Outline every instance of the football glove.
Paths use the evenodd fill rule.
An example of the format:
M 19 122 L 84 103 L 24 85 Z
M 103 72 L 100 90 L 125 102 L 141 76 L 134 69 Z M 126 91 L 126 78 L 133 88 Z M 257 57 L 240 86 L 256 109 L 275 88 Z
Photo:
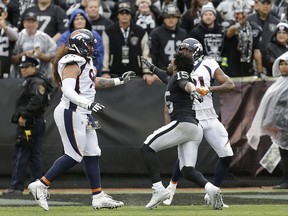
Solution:
M 136 77 L 136 73 L 133 71 L 128 71 L 124 73 L 123 73 L 121 77 L 123 82 L 123 83 L 127 83 L 128 82 Z
M 199 101 L 201 104 L 203 102 L 203 98 L 197 90 L 195 90 L 190 93 L 191 99 L 195 99 Z
M 199 88 L 197 88 L 198 93 L 202 96 L 208 95 L 207 94 L 211 91 L 209 91 L 208 87 L 202 87 L 202 86 Z
M 102 111 L 105 107 L 105 106 L 101 104 L 96 102 L 92 102 L 89 106 L 88 104 L 88 110 L 96 112 Z
M 145 58 L 146 57 L 141 56 L 141 60 L 144 65 L 152 72 L 154 72 L 154 70 L 155 66 Z

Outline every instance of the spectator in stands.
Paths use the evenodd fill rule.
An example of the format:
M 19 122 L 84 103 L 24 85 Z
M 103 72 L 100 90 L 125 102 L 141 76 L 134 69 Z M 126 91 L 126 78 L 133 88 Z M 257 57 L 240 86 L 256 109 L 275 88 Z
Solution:
M 273 75 L 280 76 L 269 88 L 265 93 L 257 110 L 250 128 L 247 134 L 248 142 L 252 148 L 257 149 L 260 141 L 260 137 L 265 135 L 269 135 L 274 143 L 279 147 L 280 154 L 282 167 L 282 180 L 280 184 L 273 187 L 273 189 L 288 189 L 288 122 L 288 96 L 288 51 L 276 59 L 273 65 Z
M 266 57 L 265 59 L 267 68 L 267 75 L 272 76 L 272 66 L 274 62 L 279 56 L 288 51 L 288 25 L 287 21 L 281 21 L 277 26 L 277 28 L 273 37 L 272 36 L 272 40 L 267 44 L 266 51 Z
M 225 21 L 225 22 L 229 23 L 227 28 L 226 36 L 225 41 L 225 55 L 228 59 L 227 69 L 225 70 L 228 76 L 233 77 L 252 76 L 254 75 L 253 58 L 256 63 L 256 69 L 258 73 L 262 78 L 266 80 L 267 78 L 263 72 L 262 61 L 262 57 L 259 44 L 261 37 L 261 28 L 255 23 L 247 20 L 247 15 L 249 8 L 247 4 L 240 0 L 238 0 L 233 4 L 233 8 L 235 20 Z
M 234 20 L 233 3 L 234 5 L 235 0 L 226 0 L 221 2 L 220 3 L 216 9 L 221 15 L 222 20 Z M 249 11 L 247 11 L 248 13 L 252 12 L 251 4 L 248 3 L 251 1 L 247 0 L 242 0 L 245 1 L 246 1 L 248 8 L 249 6 Z
M 37 5 L 34 6 L 29 8 L 25 11 L 21 17 L 21 22 L 27 13 L 32 12 L 36 14 L 39 23 L 38 28 L 39 30 L 44 32 L 48 34 L 56 43 L 59 38 L 60 38 L 61 34 L 67 30 L 68 28 L 68 23 L 69 21 L 64 10 L 59 6 L 52 3 L 52 0 L 38 0 Z M 18 28 L 19 30 L 23 30 L 22 22 Z
M 149 35 L 150 33 L 156 26 L 156 21 L 155 17 L 151 8 L 151 0 L 136 0 L 136 4 L 135 5 L 137 9 L 134 15 L 133 14 L 135 24 L 141 27 L 146 30 L 146 31 Z
M 76 0 L 76 3 L 75 3 L 69 7 L 66 11 L 66 15 L 70 17 L 70 16 L 74 10 L 79 9 L 85 10 L 86 6 L 87 6 L 88 0 Z M 112 12 L 108 4 L 106 4 L 106 1 L 103 1 L 99 0 L 99 14 L 100 14 L 104 17 L 108 19 L 110 19 L 112 14 Z
M 146 67 L 142 68 L 142 63 L 140 59 L 141 56 L 148 58 L 150 53 L 148 43 L 148 35 L 146 31 L 132 22 L 131 7 L 128 2 L 121 2 L 118 6 L 118 16 L 117 14 L 118 21 L 104 31 L 102 36 L 104 47 L 104 57 L 102 71 L 102 77 L 120 77 L 124 72 L 129 71 L 133 71 L 139 76 L 143 77 L 144 80 L 146 80 L 147 84 L 153 84 L 155 77 Z
M 190 35 L 190 37 L 197 39 L 201 44 L 203 47 L 203 52 L 204 58 L 208 58 L 213 59 L 219 63 L 219 65 L 222 61 L 222 54 L 224 46 L 224 30 L 221 25 L 220 26 L 216 20 L 216 11 L 212 3 L 208 2 L 202 6 L 201 13 L 201 21 L 195 28 L 191 30 Z
M 261 51 L 262 57 L 263 66 L 266 68 L 270 66 L 265 63 L 266 50 L 267 45 L 271 40 L 275 32 L 277 24 L 281 21 L 276 17 L 271 14 L 272 6 L 272 1 L 270 0 L 258 0 L 257 7 L 257 12 L 247 17 L 248 21 L 252 23 L 253 22 L 257 23 L 262 29 L 262 38 L 260 42 L 259 43 L 259 47 Z
M 20 1 L 18 0 L 2 0 L 2 3 L 6 6 L 8 14 L 6 20 L 10 22 L 10 24 L 11 24 L 16 27 L 20 18 L 20 9 L 24 6 L 20 4 Z M 19 6 L 21 5 L 21 7 Z
M 189 34 L 191 30 L 201 22 L 201 11 L 202 7 L 206 2 L 206 0 L 192 0 L 191 7 L 190 9 L 185 12 L 181 18 L 181 20 L 180 27 L 185 29 L 187 32 Z M 217 13 L 217 22 L 221 23 L 221 17 L 219 13 Z
M 36 14 L 32 12 L 25 13 L 23 24 L 24 28 L 19 34 L 18 40 L 17 40 L 13 51 L 12 60 L 12 64 L 19 64 L 22 56 L 34 57 L 34 58 L 38 59 L 40 63 L 38 71 L 43 74 L 50 78 L 53 76 L 52 69 L 50 61 L 54 56 L 56 52 L 57 46 L 54 40 L 47 34 L 37 29 L 38 27 L 38 23 Z M 18 67 L 16 67 L 14 72 L 18 71 Z
M 97 41 L 98 42 L 94 44 L 93 63 L 94 65 L 97 70 L 97 76 L 101 76 L 102 63 L 103 63 L 104 50 L 103 43 L 101 37 L 96 31 L 92 30 L 92 29 L 89 19 L 86 13 L 81 9 L 77 9 L 72 12 L 72 13 L 70 17 L 69 26 L 69 30 L 63 33 L 57 42 L 57 46 L 59 47 L 63 44 L 68 44 L 69 42 L 69 35 L 75 30 L 84 28 L 90 30 L 93 34 Z
M 13 47 L 15 43 L 18 38 L 18 29 L 10 24 L 6 19 L 8 15 L 7 11 L 7 7 L 4 4 L 0 3 L 0 78 L 8 78 L 10 73 L 11 59 Z
M 52 87 L 42 73 L 37 72 L 38 61 L 34 58 L 22 55 L 20 65 L 20 70 L 24 80 L 21 86 L 19 97 L 16 103 L 16 109 L 13 115 L 11 122 L 17 124 L 15 150 L 13 162 L 12 180 L 11 178 L 10 188 L 3 192 L 3 194 L 22 194 L 25 187 L 25 183 L 27 176 L 27 168 L 30 168 L 31 180 L 34 181 L 42 176 L 42 162 L 43 158 L 42 154 L 43 144 L 43 138 L 45 130 L 45 121 L 43 117 L 45 111 L 48 104 L 48 95 L 52 88 Z
M 163 22 L 162 16 L 162 12 L 166 5 L 173 3 L 174 3 L 174 0 L 154 0 L 156 1 L 152 1 L 151 10 L 152 10 L 155 17 L 157 27 L 158 26 L 160 26 Z
M 152 63 L 156 65 L 161 68 L 166 67 L 172 60 L 178 45 L 185 39 L 189 36 L 186 31 L 178 26 L 178 22 L 181 15 L 178 7 L 173 4 L 169 4 L 164 7 L 162 14 L 163 20 L 163 25 L 154 29 L 150 34 L 149 39 L 150 51 L 152 59 Z
M 93 30 L 97 31 L 100 34 L 98 35 L 102 35 L 102 33 L 108 26 L 113 25 L 113 21 L 101 15 L 99 10 L 100 8 L 100 0 L 87 0 L 87 5 L 86 3 L 85 11 L 90 19 L 91 26 Z

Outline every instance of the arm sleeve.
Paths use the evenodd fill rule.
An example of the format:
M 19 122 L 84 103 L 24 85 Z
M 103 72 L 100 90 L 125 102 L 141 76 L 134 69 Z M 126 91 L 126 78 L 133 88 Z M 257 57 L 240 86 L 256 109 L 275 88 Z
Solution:
M 167 84 L 170 78 L 169 74 L 168 76 L 165 70 L 160 69 L 157 67 L 155 67 L 153 73 L 155 74 L 160 78 L 163 83 Z
M 93 102 L 81 96 L 75 91 L 76 79 L 71 78 L 67 78 L 63 80 L 62 81 L 62 88 L 61 88 L 64 95 L 67 98 L 72 102 L 77 105 L 83 108 L 88 110 L 89 105 Z

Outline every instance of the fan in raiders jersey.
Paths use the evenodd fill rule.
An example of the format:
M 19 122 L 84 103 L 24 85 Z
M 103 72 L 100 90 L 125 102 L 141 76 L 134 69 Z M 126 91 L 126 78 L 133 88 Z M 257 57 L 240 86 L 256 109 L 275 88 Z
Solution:
M 209 195 L 214 209 L 222 209 L 223 205 L 221 190 L 208 181 L 200 172 L 195 169 L 197 158 L 198 148 L 201 142 L 203 135 L 203 131 L 197 119 L 193 104 L 197 101 L 202 102 L 203 98 L 198 92 L 190 76 L 193 69 L 194 62 L 190 53 L 179 52 L 175 54 L 174 58 L 168 66 L 167 73 L 172 77 L 166 80 L 167 86 L 165 94 L 165 100 L 171 120 L 171 122 L 164 126 L 156 130 L 146 138 L 141 148 L 141 153 L 144 158 L 145 164 L 151 178 L 153 194 L 151 200 L 146 206 L 147 209 L 152 209 L 157 207 L 158 205 L 171 196 L 169 191 L 163 186 L 160 175 L 160 169 L 156 153 L 175 146 L 178 146 L 179 169 L 184 177 L 187 180 L 195 183 L 204 188 Z M 155 74 L 161 78 L 167 74 L 163 71 Z
M 227 28 L 225 40 L 224 45 L 225 43 L 226 56 L 224 56 L 228 58 L 227 63 L 227 74 L 231 77 L 254 76 L 256 72 L 256 74 L 264 80 L 267 80 L 267 75 L 263 72 L 262 59 L 262 54 L 260 48 L 260 43 L 262 36 L 262 31 L 261 27 L 254 22 L 248 20 L 249 5 L 244 1 L 236 0 L 233 5 L 234 16 L 235 20 L 231 20 L 225 21 L 223 25 Z M 256 64 L 256 71 L 254 71 L 254 67 L 253 65 L 254 59 Z
M 114 200 L 111 196 L 109 196 L 102 191 L 100 175 L 99 160 L 101 153 L 96 132 L 97 126 L 91 114 L 92 112 L 99 112 L 103 110 L 105 106 L 94 101 L 96 92 L 95 88 L 107 88 L 126 83 L 136 75 L 131 71 L 124 73 L 122 77 L 118 78 L 110 79 L 96 77 L 96 72 L 93 67 L 92 56 L 94 44 L 97 42 L 91 31 L 84 29 L 79 29 L 71 33 L 68 46 L 62 45 L 58 50 L 55 58 L 53 62 L 54 68 L 54 77 L 57 83 L 61 87 L 62 93 L 62 97 L 59 105 L 55 108 L 54 117 L 57 126 L 61 137 L 64 149 L 64 154 L 56 160 L 52 166 L 42 178 L 28 185 L 28 188 L 39 205 L 46 211 L 50 209 L 47 202 L 48 187 L 52 184 L 51 183 L 77 164 L 84 160 L 84 165 L 85 173 L 90 183 L 92 195 L 92 205 L 94 209 L 107 208 L 115 208 L 123 206 L 123 202 Z
M 36 14 L 38 22 L 39 22 L 38 30 L 42 31 L 49 35 L 56 43 L 62 33 L 66 31 L 68 27 L 68 23 L 69 21 L 64 10 L 59 6 L 52 3 L 52 0 L 38 0 L 36 5 L 26 9 L 22 15 L 21 16 L 21 21 L 19 24 L 18 29 L 21 30 L 23 29 L 23 20 L 26 14 L 32 12 Z
M 218 63 L 212 59 L 202 59 L 203 49 L 199 41 L 193 38 L 187 38 L 178 46 L 178 52 L 190 53 L 194 61 L 194 69 L 190 76 L 197 81 L 196 86 L 198 91 L 203 97 L 203 102 L 201 103 L 196 102 L 194 108 L 196 112 L 196 117 L 199 121 L 199 123 L 202 127 L 204 136 L 207 141 L 217 154 L 219 158 L 215 171 L 215 176 L 213 182 L 215 186 L 220 187 L 228 171 L 233 154 L 233 152 L 229 140 L 227 131 L 223 125 L 219 120 L 213 105 L 212 92 L 223 93 L 233 91 L 235 88 L 233 81 L 221 70 Z M 179 167 L 179 161 L 177 159 L 170 183 L 167 189 L 170 193 L 170 198 L 164 201 L 164 205 L 171 205 L 181 173 Z M 166 73 L 153 65 L 143 58 L 142 59 L 143 63 L 147 65 L 154 73 L 158 75 L 165 84 L 169 78 Z M 212 204 L 209 194 L 206 194 L 204 198 L 207 204 Z M 215 79 L 219 84 L 218 86 L 211 86 Z M 170 120 L 166 113 L 165 118 L 167 124 Z M 224 203 L 222 207 L 228 207 Z

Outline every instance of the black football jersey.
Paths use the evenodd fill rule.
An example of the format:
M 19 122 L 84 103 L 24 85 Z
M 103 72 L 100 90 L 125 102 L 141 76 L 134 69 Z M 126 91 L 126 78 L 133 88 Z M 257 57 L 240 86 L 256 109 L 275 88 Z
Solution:
M 68 28 L 69 20 L 65 12 L 60 6 L 54 5 L 53 4 L 44 11 L 42 11 L 36 6 L 27 9 L 22 16 L 22 20 L 26 13 L 30 12 L 34 12 L 37 16 L 37 17 L 39 24 L 38 29 L 46 33 L 51 37 L 54 37 L 58 32 L 62 34 L 64 32 L 69 29 Z
M 192 82 L 188 72 L 182 71 L 180 71 L 178 72 L 172 76 L 167 86 L 165 94 L 165 101 L 168 108 L 170 117 L 171 117 L 171 121 L 175 120 L 181 122 L 185 122 L 198 123 L 198 120 L 196 118 L 195 111 L 193 107 L 194 102 L 193 97 L 191 100 L 190 94 L 184 90 L 184 86 L 189 82 Z

